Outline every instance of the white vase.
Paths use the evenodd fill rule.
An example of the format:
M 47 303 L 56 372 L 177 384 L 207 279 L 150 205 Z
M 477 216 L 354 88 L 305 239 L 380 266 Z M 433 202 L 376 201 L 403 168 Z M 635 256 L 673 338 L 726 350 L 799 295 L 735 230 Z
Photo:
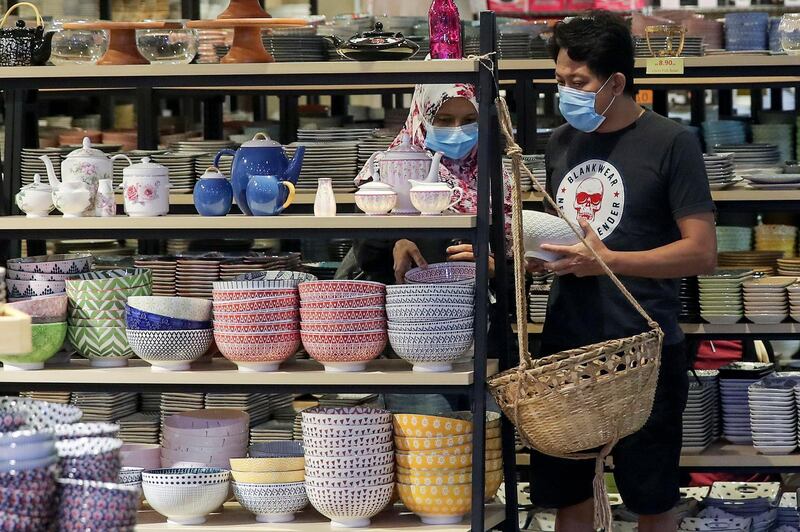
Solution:
M 98 191 L 95 201 L 95 216 L 100 217 L 111 217 L 116 215 L 116 203 L 112 179 L 104 179 L 99 181 Z
M 335 196 L 332 185 L 332 180 L 329 178 L 320 178 L 318 181 L 318 187 L 314 204 L 314 215 L 318 217 L 331 217 L 336 215 L 336 203 Z

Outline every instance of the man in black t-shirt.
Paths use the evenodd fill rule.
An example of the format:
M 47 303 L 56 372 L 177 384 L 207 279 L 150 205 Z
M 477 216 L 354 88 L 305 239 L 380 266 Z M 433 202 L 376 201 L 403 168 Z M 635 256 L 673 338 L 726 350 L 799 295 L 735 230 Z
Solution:
M 711 272 L 717 263 L 714 210 L 699 142 L 689 130 L 636 104 L 633 91 L 634 53 L 630 32 L 618 16 L 600 12 L 558 24 L 551 45 L 556 67 L 561 112 L 568 123 L 554 132 L 546 151 L 547 186 L 563 213 L 582 226 L 591 245 L 666 333 L 661 368 L 653 413 L 643 429 L 619 442 L 613 453 L 614 475 L 626 506 L 640 515 L 639 532 L 676 530 L 672 508 L 679 499 L 679 463 L 681 444 L 681 419 L 688 388 L 686 356 L 679 324 L 679 278 Z M 530 271 L 551 270 L 558 276 L 552 288 L 542 340 L 544 355 L 601 341 L 629 336 L 647 330 L 647 325 L 604 274 L 583 243 L 575 246 L 541 246 L 564 256 L 550 263 L 529 263 Z M 557 531 L 592 531 L 592 493 L 593 461 L 570 461 L 533 453 L 531 494 L 535 504 L 558 508 Z

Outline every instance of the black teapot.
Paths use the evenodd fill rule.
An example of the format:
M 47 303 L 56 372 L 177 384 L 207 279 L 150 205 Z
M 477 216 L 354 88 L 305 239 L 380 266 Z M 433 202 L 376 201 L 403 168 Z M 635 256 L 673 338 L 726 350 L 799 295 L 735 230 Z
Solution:
M 54 32 L 44 32 L 44 26 L 42 18 L 36 6 L 27 2 L 21 2 L 10 7 L 0 22 L 0 66 L 20 66 L 43 65 L 49 60 L 51 52 L 51 44 Z M 35 28 L 27 27 L 23 20 L 18 20 L 14 28 L 5 28 L 9 15 L 21 6 L 29 6 L 35 11 L 37 24 Z
M 419 49 L 419 45 L 404 37 L 402 33 L 383 32 L 383 23 L 376 21 L 374 30 L 358 34 L 348 40 L 344 41 L 336 36 L 328 36 L 340 55 L 351 60 L 362 61 L 401 60 L 412 58 Z

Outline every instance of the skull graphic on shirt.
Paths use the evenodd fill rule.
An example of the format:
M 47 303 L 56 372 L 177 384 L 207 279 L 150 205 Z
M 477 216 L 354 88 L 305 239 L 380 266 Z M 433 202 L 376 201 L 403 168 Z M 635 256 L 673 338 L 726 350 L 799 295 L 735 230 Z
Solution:
M 591 177 L 581 181 L 576 190 L 574 204 L 578 217 L 583 219 L 591 223 L 595 220 L 596 213 L 601 209 L 603 198 L 604 189 L 603 184 L 599 179 Z

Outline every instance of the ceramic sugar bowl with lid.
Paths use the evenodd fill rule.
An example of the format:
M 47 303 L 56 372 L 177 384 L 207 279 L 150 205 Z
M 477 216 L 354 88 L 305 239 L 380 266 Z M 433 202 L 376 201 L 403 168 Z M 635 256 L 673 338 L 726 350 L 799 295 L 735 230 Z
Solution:
M 397 201 L 397 194 L 389 184 L 372 181 L 361 185 L 355 195 L 355 202 L 358 207 L 368 215 L 381 215 L 389 213 L 394 207 Z
M 162 216 L 169 213 L 169 191 L 170 187 L 168 171 L 167 167 L 150 161 L 149 157 L 144 157 L 140 163 L 134 164 L 123 170 L 123 181 L 121 186 L 123 193 L 125 212 L 132 217 L 139 217 Z
M 208 168 L 195 185 L 193 195 L 194 204 L 199 214 L 203 216 L 225 216 L 230 212 L 232 205 L 233 193 L 233 189 L 231 184 L 225 176 L 220 172 L 218 168 L 212 166 Z
M 33 183 L 23 186 L 17 194 L 15 198 L 17 206 L 30 218 L 45 217 L 54 209 L 52 194 L 52 188 L 49 184 L 41 182 L 41 178 L 39 174 L 35 174 Z

